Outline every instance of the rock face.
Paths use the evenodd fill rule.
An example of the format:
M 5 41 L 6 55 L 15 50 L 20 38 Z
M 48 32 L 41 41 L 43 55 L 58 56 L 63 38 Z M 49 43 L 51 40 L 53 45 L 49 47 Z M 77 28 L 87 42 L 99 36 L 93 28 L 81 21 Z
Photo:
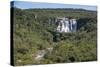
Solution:
M 65 17 L 63 18 L 57 18 L 56 22 L 57 22 L 58 25 L 56 30 L 59 32 L 76 32 L 77 27 L 77 23 L 76 19 L 70 19 Z

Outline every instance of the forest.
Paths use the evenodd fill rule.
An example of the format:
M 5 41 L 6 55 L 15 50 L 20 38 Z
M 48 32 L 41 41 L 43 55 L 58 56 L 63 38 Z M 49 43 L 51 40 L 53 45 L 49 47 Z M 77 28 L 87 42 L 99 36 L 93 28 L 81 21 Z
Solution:
M 21 9 L 14 7 L 12 7 L 11 10 L 13 10 L 13 31 L 13 50 L 14 58 L 13 56 L 14 64 L 15 65 L 27 65 L 34 64 L 32 65 L 43 64 L 48 64 L 63 63 L 78 62 L 95 61 L 97 60 L 97 11 L 93 11 L 81 9 L 74 9 L 68 8 L 70 9 L 65 8 L 61 8 L 49 9 L 50 8 L 44 9 Z M 76 32 L 64 33 L 60 33 L 56 31 L 56 27 L 57 27 L 56 23 L 54 22 L 56 18 L 57 17 L 71 17 L 77 19 L 77 30 Z M 37 56 L 40 55 L 39 54 L 43 56 L 41 57 Z M 52 20 L 52 22 L 50 21 L 48 20 Z

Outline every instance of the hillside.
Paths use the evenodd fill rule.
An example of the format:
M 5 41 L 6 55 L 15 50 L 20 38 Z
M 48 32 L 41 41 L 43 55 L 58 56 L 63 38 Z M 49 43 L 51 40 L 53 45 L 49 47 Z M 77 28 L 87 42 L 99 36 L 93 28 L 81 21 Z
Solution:
M 97 12 L 95 11 L 91 11 L 80 9 L 43 9 L 24 9 L 24 10 L 16 8 L 11 8 L 13 11 L 14 9 L 13 14 L 14 19 L 13 26 L 13 38 L 14 44 L 13 42 L 14 48 L 13 46 L 14 50 L 14 65 L 19 65 L 36 64 L 42 64 L 57 63 L 74 62 L 94 61 L 97 60 L 97 18 Z M 55 31 L 57 26 L 55 22 L 54 23 L 56 17 L 72 17 L 76 19 L 77 19 L 77 30 L 76 32 L 68 33 L 60 33 Z M 42 58 L 38 59 L 38 54 L 42 55 Z

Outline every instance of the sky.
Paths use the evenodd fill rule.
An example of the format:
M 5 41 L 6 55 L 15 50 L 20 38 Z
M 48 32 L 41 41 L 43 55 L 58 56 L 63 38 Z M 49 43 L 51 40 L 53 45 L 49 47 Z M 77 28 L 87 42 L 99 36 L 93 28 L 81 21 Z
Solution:
M 81 9 L 91 10 L 96 11 L 97 9 L 97 7 L 95 6 L 81 5 L 77 5 L 69 4 L 65 4 L 53 3 L 49 3 L 39 2 L 35 2 L 21 1 L 14 1 L 14 7 L 20 8 L 23 9 L 36 8 L 68 8 Z

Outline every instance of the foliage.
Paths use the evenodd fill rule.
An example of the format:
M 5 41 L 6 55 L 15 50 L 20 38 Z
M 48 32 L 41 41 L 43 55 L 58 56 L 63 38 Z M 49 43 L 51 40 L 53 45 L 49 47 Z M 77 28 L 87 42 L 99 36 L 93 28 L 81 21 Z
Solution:
M 88 61 L 92 61 L 97 60 L 97 26 L 96 11 L 91 11 L 79 9 L 26 9 L 24 10 L 16 8 L 10 8 L 14 10 L 14 14 L 13 15 L 14 19 L 13 26 L 13 30 L 14 52 L 14 65 L 19 65 L 36 64 L 41 64 L 58 63 L 73 62 Z M 72 17 L 77 19 L 77 32 L 69 33 L 60 33 L 55 31 L 57 25 L 54 22 L 56 17 L 60 17 L 58 16 L 63 17 Z M 43 60 L 39 61 L 34 60 L 34 56 L 39 50 L 43 50 L 49 48 L 49 47 L 53 47 L 53 51 L 51 52 L 47 52 Z

